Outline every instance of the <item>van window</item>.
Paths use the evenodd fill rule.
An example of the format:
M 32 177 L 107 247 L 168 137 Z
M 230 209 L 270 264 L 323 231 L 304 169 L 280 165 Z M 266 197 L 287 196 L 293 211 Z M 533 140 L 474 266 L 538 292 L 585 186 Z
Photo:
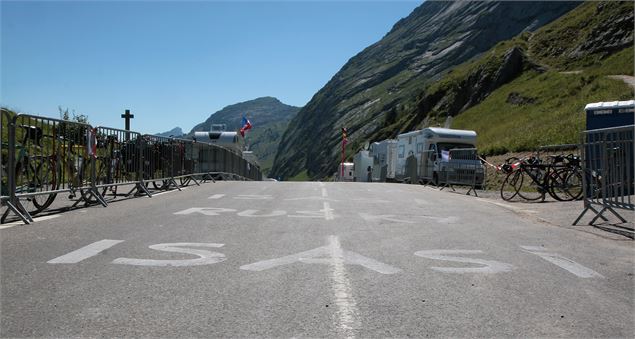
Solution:
M 472 149 L 476 147 L 473 145 L 461 143 L 438 143 L 438 153 L 439 157 L 441 155 L 441 151 L 448 151 L 454 149 Z M 476 153 L 476 149 L 472 152 Z
M 400 158 L 404 158 L 405 148 L 404 144 L 399 146 L 398 157 Z

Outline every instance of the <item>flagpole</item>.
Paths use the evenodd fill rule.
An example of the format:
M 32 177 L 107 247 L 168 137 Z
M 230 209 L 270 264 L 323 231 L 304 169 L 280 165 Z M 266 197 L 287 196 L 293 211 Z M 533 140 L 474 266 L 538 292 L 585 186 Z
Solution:
M 344 181 L 343 176 L 344 178 L 344 171 L 345 151 L 345 147 L 347 140 L 347 130 L 346 128 L 342 128 L 342 145 L 341 164 L 341 170 L 340 181 Z

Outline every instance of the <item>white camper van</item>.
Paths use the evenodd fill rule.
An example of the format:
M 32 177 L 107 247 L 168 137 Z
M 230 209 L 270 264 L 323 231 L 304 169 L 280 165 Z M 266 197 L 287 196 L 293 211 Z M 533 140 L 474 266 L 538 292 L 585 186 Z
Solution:
M 417 177 L 426 181 L 431 181 L 436 184 L 443 182 L 448 178 L 448 172 L 460 167 L 462 171 L 470 170 L 476 173 L 476 185 L 481 185 L 483 181 L 483 168 L 474 151 L 469 152 L 468 156 L 454 159 L 450 159 L 450 150 L 459 149 L 476 149 L 476 131 L 439 128 L 426 128 L 421 130 L 402 134 L 398 136 L 398 165 L 397 176 L 402 178 L 406 176 L 406 159 L 412 154 L 417 160 Z
M 372 171 L 373 181 L 379 182 L 392 181 L 395 179 L 395 173 L 397 166 L 397 140 L 393 139 L 388 139 L 379 142 L 375 142 L 370 145 L 370 150 L 369 155 L 373 158 Z
M 361 151 L 357 153 L 354 157 L 354 181 L 361 182 L 368 182 L 368 172 L 369 166 L 372 172 L 372 163 L 373 165 L 372 159 L 369 155 L 369 151 L 365 150 L 361 150 Z

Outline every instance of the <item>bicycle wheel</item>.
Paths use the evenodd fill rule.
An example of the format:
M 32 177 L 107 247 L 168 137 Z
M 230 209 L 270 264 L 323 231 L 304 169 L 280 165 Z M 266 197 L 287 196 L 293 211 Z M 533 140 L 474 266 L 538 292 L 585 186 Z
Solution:
M 567 193 L 570 197 L 570 200 L 578 200 L 582 198 L 583 190 L 583 180 L 581 172 L 579 169 L 575 169 L 570 172 L 566 179 L 565 189 Z
M 522 177 L 520 171 L 516 171 L 509 173 L 503 182 L 500 190 L 501 198 L 506 201 L 511 201 L 518 193 L 518 188 L 522 183 Z
M 528 168 L 530 169 L 524 169 L 520 171 L 522 178 L 520 181 L 520 185 L 518 185 L 518 195 L 522 198 L 529 201 L 534 201 L 542 198 L 544 200 L 545 193 L 544 189 L 537 181 L 541 180 L 541 179 L 544 174 L 542 170 L 538 169 Z
M 547 190 L 550 196 L 559 201 L 567 201 L 571 200 L 571 198 L 566 190 L 567 180 L 570 170 L 569 168 L 560 168 L 560 169 L 550 172 L 547 185 Z
M 15 188 L 20 187 L 16 193 L 28 193 L 35 194 L 26 198 L 26 201 L 31 203 L 32 207 L 25 207 L 30 214 L 34 215 L 42 211 L 52 204 L 57 194 L 48 192 L 56 190 L 59 184 L 54 171 L 48 161 L 43 161 L 29 160 L 28 164 L 20 163 L 16 164 L 16 178 L 18 182 Z

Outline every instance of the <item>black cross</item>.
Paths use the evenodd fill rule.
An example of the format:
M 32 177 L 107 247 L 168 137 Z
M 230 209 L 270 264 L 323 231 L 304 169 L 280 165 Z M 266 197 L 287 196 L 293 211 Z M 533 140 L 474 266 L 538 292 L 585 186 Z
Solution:
M 126 131 L 130 131 L 130 119 L 134 118 L 134 114 L 130 114 L 130 110 L 125 110 L 125 114 L 122 114 L 121 117 L 125 119 L 125 129 Z M 128 132 L 126 135 L 126 140 L 128 140 L 130 139 L 129 134 Z

